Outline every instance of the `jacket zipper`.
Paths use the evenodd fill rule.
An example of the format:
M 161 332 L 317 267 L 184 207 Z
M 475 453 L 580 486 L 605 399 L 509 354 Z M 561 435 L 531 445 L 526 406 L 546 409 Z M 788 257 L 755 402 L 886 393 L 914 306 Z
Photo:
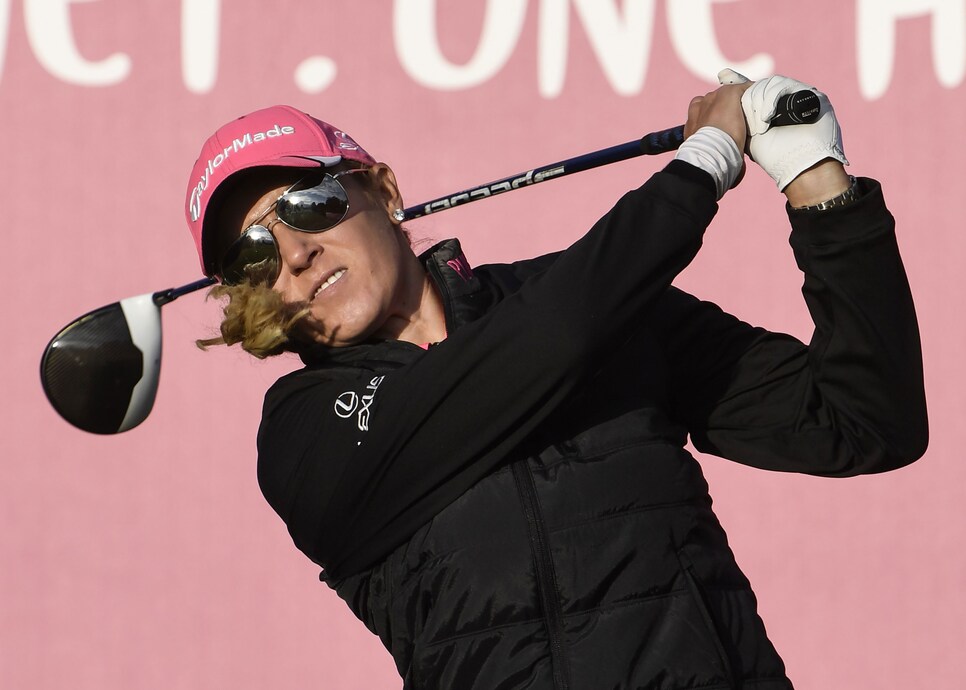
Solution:
M 555 690 L 567 690 L 571 687 L 570 680 L 569 659 L 565 649 L 563 618 L 563 613 L 557 592 L 557 585 L 553 563 L 548 542 L 547 531 L 538 502 L 536 489 L 531 470 L 525 459 L 512 464 L 512 470 L 526 519 L 531 550 L 534 560 L 537 579 L 537 586 L 544 613 L 544 621 L 547 629 L 554 686 Z
M 434 279 L 436 287 L 443 293 L 444 319 L 447 333 L 453 333 L 456 327 L 454 305 L 455 301 L 451 293 L 450 287 L 442 273 L 442 269 L 432 260 L 426 263 L 430 274 Z
M 729 683 L 729 688 L 739 688 L 738 681 L 728 655 L 722 642 L 713 618 L 698 583 L 698 579 L 691 560 L 680 550 L 677 555 L 685 581 L 695 605 L 697 606 L 723 666 L 726 677 Z

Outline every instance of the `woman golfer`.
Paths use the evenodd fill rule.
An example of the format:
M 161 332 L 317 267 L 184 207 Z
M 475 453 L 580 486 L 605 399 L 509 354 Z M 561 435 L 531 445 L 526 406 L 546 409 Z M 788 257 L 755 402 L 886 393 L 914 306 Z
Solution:
M 824 95 L 817 124 L 767 129 L 778 97 L 808 87 L 780 76 L 748 85 L 729 85 L 690 102 L 684 144 L 666 168 L 623 197 L 578 241 L 563 252 L 510 264 L 471 267 L 454 239 L 415 256 L 401 226 L 403 202 L 392 169 L 378 162 L 344 132 L 284 105 L 257 111 L 223 126 L 206 142 L 189 181 L 186 214 L 206 272 L 219 278 L 228 300 L 220 338 L 262 357 L 285 351 L 298 353 L 306 367 L 280 379 L 267 393 L 258 440 L 258 481 L 267 500 L 284 520 L 297 547 L 322 568 L 322 578 L 391 652 L 407 689 L 790 688 L 782 661 L 767 638 L 750 584 L 738 567 L 715 515 L 699 465 L 684 448 L 688 436 L 699 450 L 760 468 L 840 477 L 904 466 L 924 453 L 927 433 L 917 324 L 889 213 L 875 180 L 848 177 L 835 115 Z M 751 326 L 670 285 L 695 256 L 722 196 L 741 178 L 746 142 L 752 157 L 787 196 L 792 248 L 804 278 L 804 296 L 816 329 L 809 343 Z

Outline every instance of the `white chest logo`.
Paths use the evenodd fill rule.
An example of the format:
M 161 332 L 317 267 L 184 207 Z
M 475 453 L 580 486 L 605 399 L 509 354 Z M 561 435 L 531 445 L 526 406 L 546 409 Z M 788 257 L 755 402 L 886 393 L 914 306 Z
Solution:
M 347 391 L 341 394 L 336 398 L 333 408 L 336 415 L 343 419 L 348 419 L 358 412 L 357 417 L 357 425 L 360 431 L 369 431 L 370 409 L 375 397 L 376 392 L 385 376 L 379 376 L 373 378 L 366 387 L 365 391 L 360 397 L 355 391 Z
M 358 407 L 359 397 L 354 391 L 347 391 L 339 396 L 335 401 L 334 408 L 335 413 L 341 418 L 345 419 L 350 417 Z

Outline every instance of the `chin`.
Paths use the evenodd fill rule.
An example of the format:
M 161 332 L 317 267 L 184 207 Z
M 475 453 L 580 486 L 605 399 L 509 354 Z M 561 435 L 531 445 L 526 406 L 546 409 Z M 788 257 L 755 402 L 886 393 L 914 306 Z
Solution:
M 342 347 L 359 344 L 373 337 L 376 329 L 372 327 L 364 328 L 357 328 L 350 324 L 341 324 L 330 329 L 310 315 L 304 321 L 300 330 L 300 336 L 309 342 L 330 347 Z

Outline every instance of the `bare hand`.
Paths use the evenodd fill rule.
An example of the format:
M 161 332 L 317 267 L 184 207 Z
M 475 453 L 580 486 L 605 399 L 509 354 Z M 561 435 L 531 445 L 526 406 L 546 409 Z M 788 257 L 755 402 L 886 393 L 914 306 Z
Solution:
M 689 103 L 688 116 L 684 131 L 685 139 L 702 127 L 707 126 L 715 127 L 727 133 L 736 143 L 740 151 L 746 151 L 747 129 L 744 112 L 741 103 L 741 96 L 754 82 L 749 82 L 744 84 L 725 85 L 703 96 L 696 97 Z

